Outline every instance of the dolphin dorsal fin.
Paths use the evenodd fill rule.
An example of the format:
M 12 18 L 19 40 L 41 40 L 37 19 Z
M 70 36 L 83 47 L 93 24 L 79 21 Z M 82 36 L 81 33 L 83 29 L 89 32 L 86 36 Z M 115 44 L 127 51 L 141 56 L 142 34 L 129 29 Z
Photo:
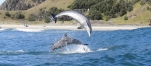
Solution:
M 64 37 L 67 37 L 67 34 L 64 34 Z

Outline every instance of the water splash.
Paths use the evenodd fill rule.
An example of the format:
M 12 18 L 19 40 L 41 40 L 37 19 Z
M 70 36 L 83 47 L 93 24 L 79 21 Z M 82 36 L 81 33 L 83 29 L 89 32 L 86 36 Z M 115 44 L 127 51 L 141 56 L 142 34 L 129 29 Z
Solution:
M 54 51 L 55 53 L 68 54 L 81 53 L 87 53 L 92 52 L 105 51 L 109 49 L 110 48 L 100 48 L 96 50 L 92 50 L 86 45 L 82 45 L 72 44 L 74 45 L 69 45 L 64 47 L 60 49 L 58 49 Z
M 85 53 L 92 52 L 90 48 L 88 46 L 84 45 L 78 45 L 72 44 L 74 45 L 69 45 L 55 51 L 55 53 L 69 54 L 78 53 Z

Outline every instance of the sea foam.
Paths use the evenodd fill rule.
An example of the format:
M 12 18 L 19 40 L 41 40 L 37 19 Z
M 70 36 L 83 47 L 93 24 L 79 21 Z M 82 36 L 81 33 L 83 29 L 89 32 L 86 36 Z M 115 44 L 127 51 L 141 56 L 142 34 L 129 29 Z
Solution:
M 101 48 L 96 51 L 101 51 L 108 50 L 108 48 Z
M 18 29 L 14 29 L 14 30 L 26 32 L 40 32 L 45 30 L 43 29 L 29 29 L 17 28 Z
M 0 51 L 0 55 L 12 55 L 21 54 L 25 52 L 22 50 L 11 51 L 7 50 L 8 51 Z
M 6 29 L 0 29 L 0 31 L 4 31 Z

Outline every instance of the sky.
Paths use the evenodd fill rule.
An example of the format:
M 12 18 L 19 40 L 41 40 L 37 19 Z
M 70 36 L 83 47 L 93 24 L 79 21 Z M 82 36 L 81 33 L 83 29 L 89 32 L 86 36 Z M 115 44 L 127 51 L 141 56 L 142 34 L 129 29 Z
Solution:
M 0 0 L 0 6 L 4 1 L 6 0 Z

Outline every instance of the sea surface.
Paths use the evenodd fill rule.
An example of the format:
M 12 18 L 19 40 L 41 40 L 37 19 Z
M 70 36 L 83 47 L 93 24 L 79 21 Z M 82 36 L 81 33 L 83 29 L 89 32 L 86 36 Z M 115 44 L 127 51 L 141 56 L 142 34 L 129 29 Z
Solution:
M 0 66 L 151 66 L 151 28 L 142 28 L 131 30 L 124 30 L 104 31 L 93 31 L 91 35 L 91 37 L 89 37 L 86 31 L 80 30 L 58 30 L 30 29 L 21 29 L 17 28 L 19 29 L 0 29 Z M 67 50 L 66 50 L 57 52 L 50 52 L 50 48 L 53 44 L 53 43 L 62 38 L 65 33 L 70 37 L 74 38 L 79 40 L 85 44 L 90 44 L 86 46 L 89 51 L 85 51 L 81 49 L 85 46 L 71 46 L 74 47 Z M 68 48 L 70 48 L 69 47 L 65 47 Z

